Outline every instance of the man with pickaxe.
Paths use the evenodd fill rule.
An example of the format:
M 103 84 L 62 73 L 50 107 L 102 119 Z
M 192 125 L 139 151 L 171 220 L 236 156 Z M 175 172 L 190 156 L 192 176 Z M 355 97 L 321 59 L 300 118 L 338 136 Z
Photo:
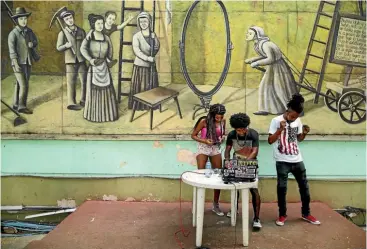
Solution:
M 16 25 L 13 30 L 9 33 L 8 40 L 9 52 L 12 66 L 16 79 L 13 105 L 13 109 L 18 111 L 19 113 L 32 114 L 33 112 L 27 108 L 27 101 L 32 61 L 38 61 L 40 58 L 34 49 L 37 47 L 38 43 L 36 35 L 33 32 L 27 25 L 28 17 L 32 14 L 26 11 L 24 7 L 17 7 L 15 14 L 11 14 L 11 17 Z
M 86 35 L 85 31 L 81 28 L 75 25 L 74 21 L 74 17 L 75 13 L 71 10 L 67 10 L 67 7 L 63 7 L 56 12 L 51 20 L 49 28 L 53 25 L 56 19 L 61 27 L 61 30 L 58 35 L 57 44 L 56 46 L 58 51 L 65 53 L 66 74 L 67 84 L 67 109 L 72 110 L 81 110 L 85 104 L 86 88 L 86 77 L 87 71 L 85 62 L 85 58 L 81 55 L 80 48 L 82 42 Z M 76 99 L 76 86 L 78 73 L 81 84 L 81 99 L 79 104 L 77 104 Z

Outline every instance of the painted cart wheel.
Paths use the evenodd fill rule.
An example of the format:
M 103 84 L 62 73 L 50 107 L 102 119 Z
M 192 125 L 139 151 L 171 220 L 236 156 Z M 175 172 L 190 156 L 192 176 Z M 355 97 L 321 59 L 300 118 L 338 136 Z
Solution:
M 331 110 L 335 112 L 338 112 L 338 102 L 340 95 L 340 94 L 332 90 L 328 89 L 326 93 L 326 96 L 324 97 L 324 101 L 327 107 Z
M 201 0 L 196 0 L 189 9 L 186 15 L 183 26 L 181 38 L 179 45 L 180 47 L 180 65 L 185 79 L 188 85 L 193 92 L 197 95 L 202 98 L 209 99 L 210 102 L 211 97 L 220 89 L 223 84 L 228 73 L 230 64 L 231 56 L 231 51 L 233 48 L 232 44 L 230 40 L 230 31 L 229 20 L 227 12 L 225 7 L 222 1 L 216 1 L 220 6 L 223 12 L 225 24 L 226 34 L 226 53 L 225 64 L 218 83 L 214 87 L 214 88 L 207 92 L 204 92 L 198 89 L 192 81 L 188 73 L 186 65 L 185 54 L 185 49 L 186 33 L 190 18 L 193 11 L 197 5 Z
M 355 91 L 349 91 L 343 94 L 340 98 L 338 102 L 338 113 L 342 120 L 350 124 L 357 124 L 362 122 L 366 120 L 366 97 L 362 92 L 353 90 Z

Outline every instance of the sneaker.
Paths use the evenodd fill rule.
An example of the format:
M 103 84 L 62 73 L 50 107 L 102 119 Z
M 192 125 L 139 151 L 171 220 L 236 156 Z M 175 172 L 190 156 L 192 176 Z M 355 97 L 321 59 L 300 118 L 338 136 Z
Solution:
M 275 224 L 276 222 L 276 225 L 281 226 L 283 226 L 287 218 L 285 217 L 287 216 L 281 216 L 276 220 Z
M 219 205 L 218 204 L 214 204 L 212 210 L 212 211 L 218 215 L 219 216 L 224 216 L 224 214 L 219 207 Z
M 254 219 L 253 222 L 253 228 L 258 228 L 259 230 L 262 226 L 260 220 L 261 219 Z
M 229 211 L 226 216 L 230 218 L 231 216 L 231 211 Z M 239 211 L 237 211 L 237 215 L 239 215 Z
M 302 219 L 311 223 L 312 224 L 316 225 L 320 225 L 321 223 L 321 222 L 317 220 L 314 216 L 310 215 L 304 216 L 306 215 L 302 215 Z

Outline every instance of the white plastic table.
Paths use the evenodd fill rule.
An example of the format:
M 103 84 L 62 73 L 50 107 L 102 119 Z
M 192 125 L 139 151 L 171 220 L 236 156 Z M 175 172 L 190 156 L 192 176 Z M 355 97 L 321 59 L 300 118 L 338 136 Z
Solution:
M 198 247 L 202 246 L 202 236 L 204 216 L 205 192 L 206 189 L 212 189 L 231 190 L 231 225 L 234 226 L 236 225 L 236 220 L 237 212 L 236 207 L 237 199 L 237 195 L 236 191 L 241 189 L 242 209 L 242 221 L 243 243 L 244 246 L 248 246 L 249 236 L 249 230 L 248 226 L 249 220 L 249 203 L 248 196 L 249 198 L 248 190 L 251 188 L 258 188 L 258 179 L 254 182 L 238 183 L 232 183 L 224 184 L 220 175 L 218 174 L 214 174 L 209 178 L 205 177 L 204 173 L 205 169 L 201 170 L 196 170 L 191 172 L 187 172 L 182 175 L 182 181 L 189 185 L 193 186 L 193 207 L 192 205 L 193 218 L 192 222 L 194 227 L 196 226 L 196 246 Z

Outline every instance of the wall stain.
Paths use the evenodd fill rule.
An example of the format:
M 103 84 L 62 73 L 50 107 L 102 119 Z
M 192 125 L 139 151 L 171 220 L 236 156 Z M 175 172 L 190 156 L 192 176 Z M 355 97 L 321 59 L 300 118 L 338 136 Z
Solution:
M 108 195 L 107 197 L 107 195 L 103 195 L 103 200 L 106 201 L 117 201 L 118 200 L 117 196 L 112 195 Z
M 75 200 L 71 199 L 64 199 L 60 200 L 57 200 L 57 203 L 58 207 L 67 208 L 74 208 L 76 207 L 76 203 Z
M 153 148 L 162 148 L 165 146 L 163 144 L 158 141 L 155 141 L 153 144 Z
M 177 153 L 177 161 L 180 162 L 186 163 L 192 165 L 192 166 L 196 166 L 197 164 L 196 159 L 196 155 L 192 151 L 185 149 L 179 149 Z
M 132 202 L 136 201 L 136 199 L 132 197 L 127 197 L 125 200 L 125 202 Z

